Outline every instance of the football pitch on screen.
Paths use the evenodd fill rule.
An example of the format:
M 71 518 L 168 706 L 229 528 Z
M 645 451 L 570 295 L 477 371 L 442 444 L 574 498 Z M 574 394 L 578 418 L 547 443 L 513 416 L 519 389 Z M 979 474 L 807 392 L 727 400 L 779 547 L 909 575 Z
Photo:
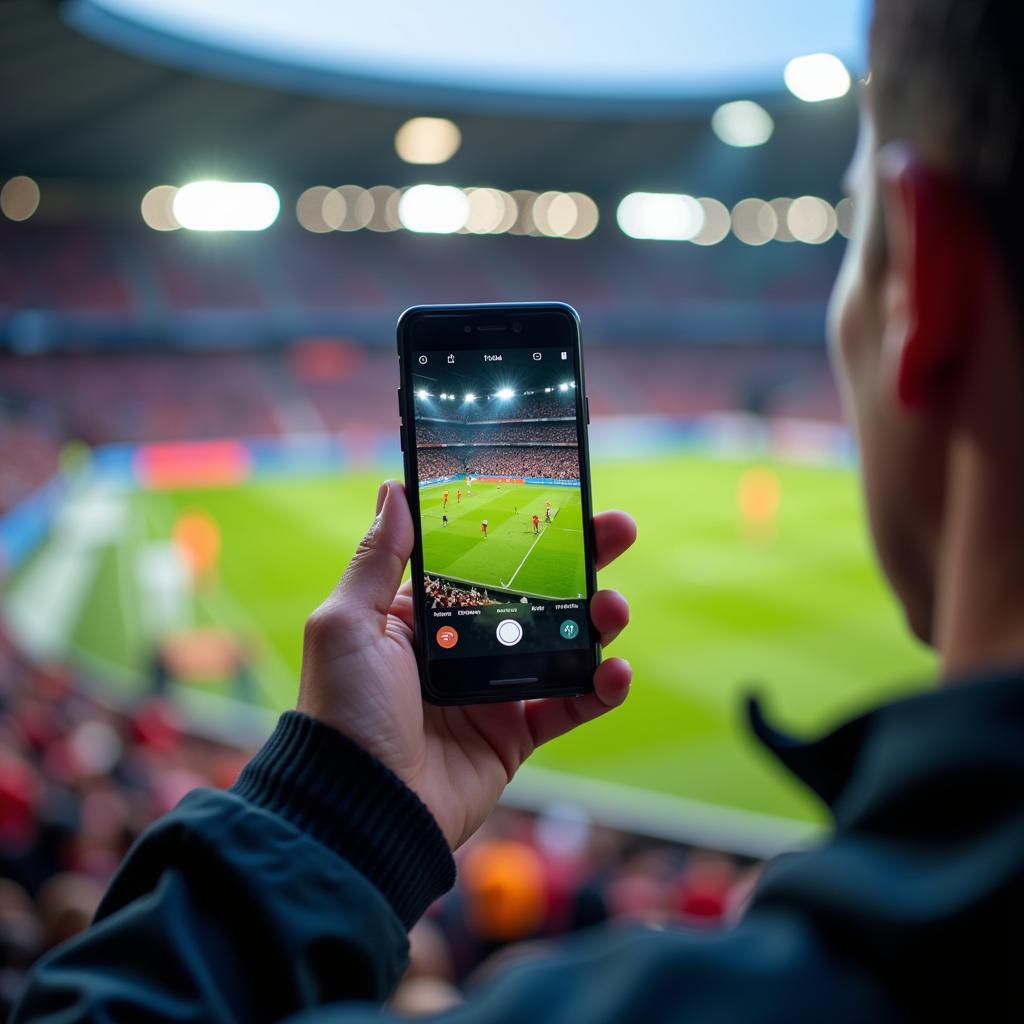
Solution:
M 815 732 L 878 700 L 919 688 L 933 671 L 932 661 L 910 638 L 871 560 L 855 478 L 849 470 L 772 463 L 781 496 L 774 522 L 751 534 L 739 518 L 738 491 L 752 464 L 683 455 L 594 465 L 595 507 L 631 510 L 639 524 L 639 541 L 629 553 L 599 576 L 599 585 L 620 589 L 632 602 L 632 624 L 608 652 L 630 658 L 636 675 L 625 706 L 538 751 L 535 763 L 547 769 L 718 805 L 802 820 L 821 820 L 821 810 L 750 737 L 744 721 L 744 696 L 758 693 L 775 722 L 799 733 Z M 125 494 L 125 519 L 95 551 L 87 573 L 78 552 L 79 594 L 69 594 L 65 576 L 48 583 L 46 548 L 16 578 L 9 597 L 16 602 L 20 588 L 33 621 L 64 622 L 67 649 L 96 676 L 142 688 L 152 652 L 152 621 L 139 581 L 142 552 L 169 539 L 182 516 L 199 512 L 217 524 L 221 549 L 215 573 L 188 598 L 187 621 L 194 626 L 220 626 L 242 639 L 253 655 L 257 699 L 278 710 L 294 705 L 305 617 L 332 588 L 371 518 L 380 473 L 362 470 L 335 477 L 263 479 L 236 487 Z M 479 503 L 500 500 L 478 482 L 467 516 L 476 548 L 489 554 L 465 576 L 496 579 L 513 570 L 535 539 L 513 524 L 509 551 L 491 563 L 501 534 L 479 542 Z M 539 575 L 550 570 L 557 534 L 543 534 L 514 582 L 547 591 Z M 554 488 L 558 525 L 580 519 L 571 488 Z M 544 501 L 543 493 L 503 484 L 501 501 Z M 61 614 L 42 606 L 48 600 L 63 601 Z M 467 558 L 454 546 L 447 558 Z M 506 525 L 517 514 L 504 508 Z
M 586 578 L 582 534 L 582 507 L 579 487 L 475 480 L 471 488 L 462 480 L 422 487 L 419 492 L 425 571 L 482 587 L 503 589 L 548 598 L 574 598 L 585 594 Z M 484 519 L 489 523 L 486 538 L 481 528 Z M 551 523 L 546 522 L 547 502 L 551 509 Z M 538 528 L 535 534 L 532 517 L 538 516 Z M 442 500 L 447 491 L 447 507 Z

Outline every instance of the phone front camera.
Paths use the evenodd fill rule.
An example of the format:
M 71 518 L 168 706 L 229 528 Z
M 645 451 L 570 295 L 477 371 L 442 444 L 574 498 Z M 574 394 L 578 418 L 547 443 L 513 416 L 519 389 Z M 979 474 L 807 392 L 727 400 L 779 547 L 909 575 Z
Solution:
M 522 326 L 520 322 L 514 322 L 512 326 L 514 332 L 519 334 L 522 330 Z

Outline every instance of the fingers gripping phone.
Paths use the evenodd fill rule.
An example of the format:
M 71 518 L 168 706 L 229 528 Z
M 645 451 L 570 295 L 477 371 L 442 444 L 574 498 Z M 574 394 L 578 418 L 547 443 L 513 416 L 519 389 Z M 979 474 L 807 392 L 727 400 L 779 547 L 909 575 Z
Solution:
M 416 530 L 412 566 L 416 647 L 423 693 L 431 703 L 449 705 L 581 694 L 590 691 L 601 648 L 590 621 L 589 604 L 595 585 L 586 401 L 578 314 L 561 302 L 490 305 L 418 306 L 405 311 L 398 323 L 401 431 L 407 491 Z

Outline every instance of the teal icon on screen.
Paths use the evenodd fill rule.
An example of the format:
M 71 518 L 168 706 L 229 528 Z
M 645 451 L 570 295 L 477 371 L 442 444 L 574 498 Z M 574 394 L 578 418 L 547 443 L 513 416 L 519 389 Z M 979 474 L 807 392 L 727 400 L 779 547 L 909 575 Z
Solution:
M 567 640 L 571 640 L 577 637 L 579 633 L 579 626 L 574 620 L 564 620 L 560 626 L 560 633 L 563 638 Z

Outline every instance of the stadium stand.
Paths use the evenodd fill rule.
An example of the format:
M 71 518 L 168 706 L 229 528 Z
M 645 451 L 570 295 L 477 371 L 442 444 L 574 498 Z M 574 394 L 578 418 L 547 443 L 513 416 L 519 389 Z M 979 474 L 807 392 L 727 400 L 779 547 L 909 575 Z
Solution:
M 575 480 L 579 478 L 579 458 L 575 446 L 568 448 L 536 447 L 498 447 L 476 446 L 466 457 L 465 466 L 467 472 L 474 475 L 518 478 L 529 477 L 540 477 L 556 479 Z
M 0 354 L 0 510 L 12 507 L 55 472 L 61 448 L 70 441 L 101 444 L 346 431 L 393 431 L 393 405 L 381 400 L 395 387 L 396 366 L 390 353 L 338 339 L 314 339 L 276 350 L 123 352 L 109 350 L 29 356 Z M 646 344 L 628 348 L 595 344 L 586 353 L 590 407 L 594 416 L 633 415 L 687 416 L 739 408 L 754 414 L 839 421 L 841 411 L 823 351 L 783 346 L 678 346 Z M 479 425 L 469 433 L 464 419 L 446 409 L 445 420 L 426 424 L 419 440 L 439 444 L 496 442 L 498 432 L 510 443 L 572 443 L 575 439 L 571 423 Z M 519 398 L 516 414 L 567 416 L 567 399 L 545 395 Z M 495 414 L 480 408 L 467 414 L 469 423 L 491 420 Z M 460 471 L 451 467 L 435 475 Z

